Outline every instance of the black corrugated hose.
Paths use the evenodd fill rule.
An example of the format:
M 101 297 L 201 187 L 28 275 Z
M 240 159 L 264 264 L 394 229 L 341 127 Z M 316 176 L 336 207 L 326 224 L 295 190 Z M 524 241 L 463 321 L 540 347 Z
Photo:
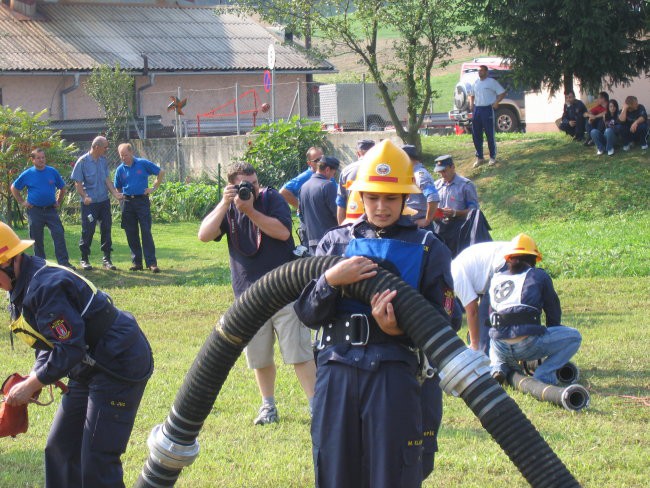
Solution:
M 155 427 L 148 441 L 150 454 L 135 487 L 170 487 L 174 485 L 183 467 L 191 464 L 198 453 L 197 437 L 229 372 L 245 346 L 264 323 L 277 311 L 297 298 L 310 280 L 318 277 L 342 258 L 333 256 L 300 259 L 286 264 L 267 274 L 247 290 L 229 309 L 207 339 L 186 376 L 164 425 Z M 382 269 L 374 278 L 345 287 L 345 293 L 368 304 L 373 293 L 387 289 L 398 290 L 393 304 L 400 326 L 440 370 L 441 382 L 447 392 L 458 393 L 532 486 L 536 488 L 569 488 L 581 486 L 575 479 L 515 403 L 489 374 L 489 368 L 471 366 L 486 359 L 482 354 L 469 350 L 435 308 L 415 290 L 396 276 Z
M 547 384 L 515 371 L 508 374 L 508 381 L 510 385 L 518 390 L 531 395 L 541 401 L 549 402 L 571 411 L 578 411 L 589 406 L 590 400 L 589 392 L 582 386 L 578 384 L 572 384 L 564 387 L 551 385 Z
M 579 368 L 572 362 L 570 361 L 556 371 L 556 376 L 559 381 L 566 384 L 573 384 L 577 382 L 579 378 Z M 525 373 L 532 376 L 537 368 L 544 362 L 544 358 L 530 361 L 522 361 L 521 364 Z

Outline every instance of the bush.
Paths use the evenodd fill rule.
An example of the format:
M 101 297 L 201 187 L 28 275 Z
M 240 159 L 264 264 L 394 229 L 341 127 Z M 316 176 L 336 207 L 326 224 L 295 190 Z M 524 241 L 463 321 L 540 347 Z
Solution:
M 201 219 L 217 205 L 221 198 L 221 189 L 217 184 L 197 183 L 163 182 L 151 198 L 151 210 L 153 220 L 157 222 L 171 222 L 190 221 Z
M 308 149 L 313 146 L 322 146 L 325 141 L 325 134 L 321 131 L 320 124 L 311 120 L 295 116 L 288 120 L 281 119 L 274 123 L 262 125 L 254 129 L 252 133 L 258 137 L 249 142 L 249 146 L 241 159 L 251 164 L 255 167 L 261 185 L 279 188 L 288 180 L 300 173 L 305 168 L 305 155 Z

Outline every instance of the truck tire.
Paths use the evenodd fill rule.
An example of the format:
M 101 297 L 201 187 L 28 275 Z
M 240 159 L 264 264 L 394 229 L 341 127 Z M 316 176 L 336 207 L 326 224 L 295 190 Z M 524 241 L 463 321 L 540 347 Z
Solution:
M 465 81 L 461 81 L 456 84 L 454 91 L 454 106 L 456 110 L 461 111 L 465 111 L 469 110 L 469 105 L 468 94 L 471 89 L 471 84 Z
M 495 127 L 497 132 L 510 133 L 519 131 L 519 120 L 515 112 L 512 108 L 504 107 L 499 107 L 495 112 Z
M 367 116 L 367 127 L 369 131 L 383 131 L 386 124 L 382 117 L 373 113 L 372 115 Z

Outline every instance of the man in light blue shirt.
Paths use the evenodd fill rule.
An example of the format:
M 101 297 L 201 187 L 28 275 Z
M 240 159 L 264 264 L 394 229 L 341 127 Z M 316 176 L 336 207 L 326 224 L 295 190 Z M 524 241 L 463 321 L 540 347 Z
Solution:
M 93 141 L 90 150 L 78 159 L 70 176 L 75 183 L 75 188 L 80 197 L 82 230 L 79 245 L 81 253 L 81 267 L 85 270 L 91 270 L 90 258 L 91 246 L 97 223 L 100 223 L 100 236 L 101 244 L 100 248 L 103 254 L 103 268 L 111 270 L 117 269 L 111 262 L 112 242 L 111 232 L 112 222 L 112 215 L 109 196 L 109 191 L 119 200 L 123 197 L 115 188 L 111 180 L 109 167 L 105 155 L 109 144 L 106 138 L 98 135 Z
M 487 140 L 490 158 L 488 164 L 491 166 L 496 164 L 496 152 L 494 110 L 498 108 L 499 104 L 506 95 L 506 91 L 497 81 L 492 78 L 488 78 L 488 68 L 484 65 L 480 65 L 478 73 L 480 78 L 473 83 L 469 96 L 469 107 L 473 114 L 472 121 L 472 133 L 477 159 L 473 167 L 478 167 L 485 163 L 483 152 L 483 132 L 485 132 Z
M 406 205 L 416 213 L 410 217 L 418 227 L 433 230 L 433 222 L 440 198 L 433 179 L 431 175 L 420 161 L 420 157 L 415 146 L 411 145 L 402 145 L 401 147 L 407 154 L 411 161 L 413 168 L 415 183 L 423 193 L 410 194 L 406 201 Z

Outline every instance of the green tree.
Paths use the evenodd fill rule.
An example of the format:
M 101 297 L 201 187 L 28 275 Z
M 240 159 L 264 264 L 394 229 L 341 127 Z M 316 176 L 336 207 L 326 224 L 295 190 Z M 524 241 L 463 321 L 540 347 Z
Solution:
M 134 95 L 134 78 L 128 73 L 120 68 L 119 62 L 114 68 L 106 65 L 93 69 L 91 75 L 85 83 L 84 87 L 89 96 L 95 100 L 106 118 L 107 130 L 106 137 L 114 147 L 122 140 L 128 139 L 128 130 L 129 118 L 132 114 Z
M 286 121 L 281 119 L 277 122 L 256 127 L 251 134 L 257 135 L 251 142 L 241 159 L 255 166 L 261 185 L 279 188 L 286 181 L 295 176 L 296 172 L 301 170 L 305 163 L 305 155 L 308 149 L 313 146 L 322 146 L 325 141 L 325 135 L 320 128 L 320 124 L 306 119 L 295 116 Z
M 609 78 L 605 85 L 624 84 L 650 67 L 650 42 L 648 38 L 648 0 L 593 0 L 587 1 L 563 0 L 466 0 L 468 23 L 472 24 L 472 33 L 479 47 L 509 59 L 518 80 L 531 87 L 546 86 L 553 92 L 572 89 L 574 80 L 579 80 L 582 86 L 593 92 L 602 89 L 604 78 Z
M 48 125 L 48 121 L 40 118 L 46 113 L 46 109 L 36 114 L 26 112 L 20 108 L 13 109 L 7 106 L 0 106 L 0 212 L 2 220 L 12 225 L 16 225 L 22 222 L 22 214 L 10 191 L 11 185 L 23 170 L 31 166 L 30 157 L 31 151 L 36 148 L 41 148 L 45 151 L 47 164 L 57 168 L 64 178 L 68 177 L 71 171 L 71 165 L 74 161 L 74 153 L 78 150 L 74 144 L 68 145 L 60 136 L 60 132 L 53 132 Z
M 456 0 L 397 0 L 389 2 L 377 0 L 358 0 L 343 2 L 332 0 L 319 1 L 311 0 L 269 0 L 262 2 L 254 0 L 245 0 L 238 2 L 243 13 L 258 13 L 265 21 L 287 25 L 298 34 L 313 34 L 324 41 L 319 48 L 313 47 L 308 51 L 316 56 L 326 56 L 335 50 L 354 53 L 365 67 L 376 84 L 399 137 L 406 142 L 422 147 L 418 130 L 422 123 L 434 91 L 431 76 L 433 68 L 446 65 L 452 48 L 457 45 L 463 35 L 458 29 L 460 9 Z M 389 83 L 397 83 L 400 91 L 407 99 L 407 127 L 403 127 L 392 103 L 398 93 L 391 90 Z M 394 55 L 390 56 L 379 47 L 380 31 L 389 31 L 393 34 L 390 41 Z

